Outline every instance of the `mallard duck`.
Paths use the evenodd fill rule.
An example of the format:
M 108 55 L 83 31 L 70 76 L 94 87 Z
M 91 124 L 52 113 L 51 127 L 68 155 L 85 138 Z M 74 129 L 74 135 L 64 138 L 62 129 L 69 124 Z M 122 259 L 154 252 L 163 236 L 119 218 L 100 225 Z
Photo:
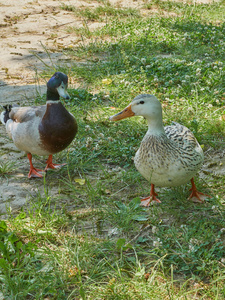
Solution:
M 142 116 L 146 118 L 148 125 L 148 130 L 141 143 L 140 147 L 136 153 L 134 158 L 134 162 L 137 169 L 151 184 L 150 196 L 141 200 L 143 206 L 148 206 L 152 201 L 161 202 L 156 196 L 155 185 L 161 187 L 173 187 L 185 184 L 190 180 L 192 185 L 190 199 L 194 201 L 203 202 L 206 195 L 198 191 L 195 185 L 193 176 L 197 173 L 203 163 L 204 157 L 202 149 L 191 131 L 178 123 L 173 123 L 173 125 L 164 127 L 162 119 L 162 109 L 161 104 L 157 98 L 153 95 L 145 94 L 141 94 L 134 98 L 134 100 L 122 111 L 111 117 L 110 118 L 111 121 L 115 121 L 134 116 Z
M 38 177 L 43 177 L 43 173 L 49 169 L 61 168 L 64 164 L 54 164 L 52 161 L 52 155 L 61 151 L 67 147 L 73 141 L 78 129 L 77 123 L 73 115 L 69 113 L 60 101 L 60 96 L 66 99 L 71 99 L 67 91 L 68 81 L 68 76 L 60 72 L 56 72 L 47 83 L 47 88 L 46 105 L 39 106 L 21 107 L 17 106 L 13 108 L 11 105 L 3 107 L 6 109 L 1 114 L 1 122 L 6 125 L 6 130 L 9 136 L 13 141 L 17 148 L 26 152 L 30 163 L 30 170 L 27 178 Z M 48 155 L 47 163 L 45 170 L 35 169 L 32 163 L 32 154 L 40 155 L 43 156 Z

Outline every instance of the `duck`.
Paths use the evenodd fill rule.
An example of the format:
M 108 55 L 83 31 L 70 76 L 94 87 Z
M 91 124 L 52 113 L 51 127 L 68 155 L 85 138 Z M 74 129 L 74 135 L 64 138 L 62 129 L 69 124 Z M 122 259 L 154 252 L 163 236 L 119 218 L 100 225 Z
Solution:
M 54 74 L 47 83 L 46 105 L 21 107 L 17 105 L 13 106 L 9 105 L 4 106 L 4 110 L 0 116 L 1 122 L 5 125 L 7 133 L 18 149 L 26 153 L 30 164 L 30 169 L 28 174 L 28 178 L 42 178 L 45 172 L 50 169 L 57 169 L 67 164 L 57 164 L 53 163 L 53 154 L 60 152 L 70 145 L 77 133 L 78 127 L 76 119 L 64 106 L 60 101 L 60 97 L 67 99 L 71 99 L 67 91 L 68 83 L 68 76 L 61 72 L 55 72 Z M 33 166 L 32 159 L 33 154 L 41 156 L 48 156 L 45 169 L 38 169 Z
M 136 168 L 144 178 L 151 183 L 150 196 L 140 200 L 142 206 L 148 206 L 155 202 L 162 203 L 157 197 L 158 195 L 155 191 L 155 186 L 164 187 L 173 187 L 185 184 L 190 180 L 191 182 L 191 193 L 188 199 L 195 202 L 199 202 L 203 203 L 208 196 L 198 191 L 194 181 L 194 177 L 201 167 L 204 160 L 204 156 L 202 148 L 199 144 L 193 133 L 186 127 L 178 123 L 174 122 L 170 125 L 164 127 L 162 115 L 162 107 L 160 102 L 155 95 L 146 94 L 142 94 L 135 97 L 131 103 L 122 111 L 110 117 L 110 121 L 116 121 L 135 116 L 143 116 L 147 121 L 148 129 L 134 158 L 134 163 Z

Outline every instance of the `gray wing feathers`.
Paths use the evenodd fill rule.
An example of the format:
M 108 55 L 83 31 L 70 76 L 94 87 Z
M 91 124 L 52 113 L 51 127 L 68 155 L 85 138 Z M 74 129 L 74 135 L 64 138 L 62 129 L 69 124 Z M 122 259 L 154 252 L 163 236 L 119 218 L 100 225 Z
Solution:
M 44 104 L 43 106 L 37 107 L 13 107 L 9 115 L 12 120 L 16 122 L 21 123 L 29 121 L 35 118 L 36 117 L 40 117 L 41 119 L 44 115 L 46 110 L 46 106 Z

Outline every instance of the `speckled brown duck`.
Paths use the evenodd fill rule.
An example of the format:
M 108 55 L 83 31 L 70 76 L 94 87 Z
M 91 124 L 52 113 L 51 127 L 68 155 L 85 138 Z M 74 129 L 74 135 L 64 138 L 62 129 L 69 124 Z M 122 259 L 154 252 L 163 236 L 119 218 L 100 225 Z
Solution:
M 203 202 L 206 195 L 197 191 L 193 177 L 201 167 L 204 159 L 203 151 L 193 134 L 188 128 L 177 123 L 172 124 L 174 125 L 164 127 L 162 119 L 162 108 L 160 103 L 154 95 L 143 94 L 134 98 L 134 100 L 122 111 L 110 118 L 110 120 L 115 121 L 134 116 L 142 116 L 146 118 L 148 125 L 148 130 L 141 143 L 140 147 L 136 153 L 134 160 L 135 165 L 137 169 L 151 184 L 150 196 L 146 198 L 142 199 L 142 205 L 147 206 L 153 201 L 160 202 L 154 189 L 155 185 L 162 187 L 173 187 L 185 184 L 190 180 L 192 185 L 191 192 L 189 199 L 197 202 Z
M 6 125 L 6 130 L 9 136 L 13 141 L 17 148 L 26 152 L 30 163 L 30 171 L 27 178 L 36 177 L 42 177 L 44 172 L 49 169 L 59 168 L 66 164 L 54 164 L 52 161 L 52 155 L 65 149 L 73 140 L 78 130 L 77 123 L 73 115 L 69 113 L 60 101 L 60 96 L 66 99 L 71 99 L 67 91 L 68 81 L 68 76 L 60 72 L 56 72 L 47 83 L 47 98 L 46 105 L 26 107 L 19 107 L 5 106 L 5 111 L 1 113 L 1 122 Z M 32 161 L 32 154 L 40 155 L 43 156 L 48 155 L 47 165 L 44 171 L 43 170 L 34 168 Z

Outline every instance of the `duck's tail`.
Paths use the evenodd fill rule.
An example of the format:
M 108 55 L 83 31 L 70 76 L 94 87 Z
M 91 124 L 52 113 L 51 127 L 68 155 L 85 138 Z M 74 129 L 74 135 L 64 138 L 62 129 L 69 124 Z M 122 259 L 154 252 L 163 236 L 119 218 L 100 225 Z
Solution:
M 0 121 L 3 122 L 1 123 L 5 125 L 8 120 L 10 119 L 9 114 L 12 108 L 12 105 L 7 105 L 2 107 L 5 109 L 1 114 L 0 117 Z

